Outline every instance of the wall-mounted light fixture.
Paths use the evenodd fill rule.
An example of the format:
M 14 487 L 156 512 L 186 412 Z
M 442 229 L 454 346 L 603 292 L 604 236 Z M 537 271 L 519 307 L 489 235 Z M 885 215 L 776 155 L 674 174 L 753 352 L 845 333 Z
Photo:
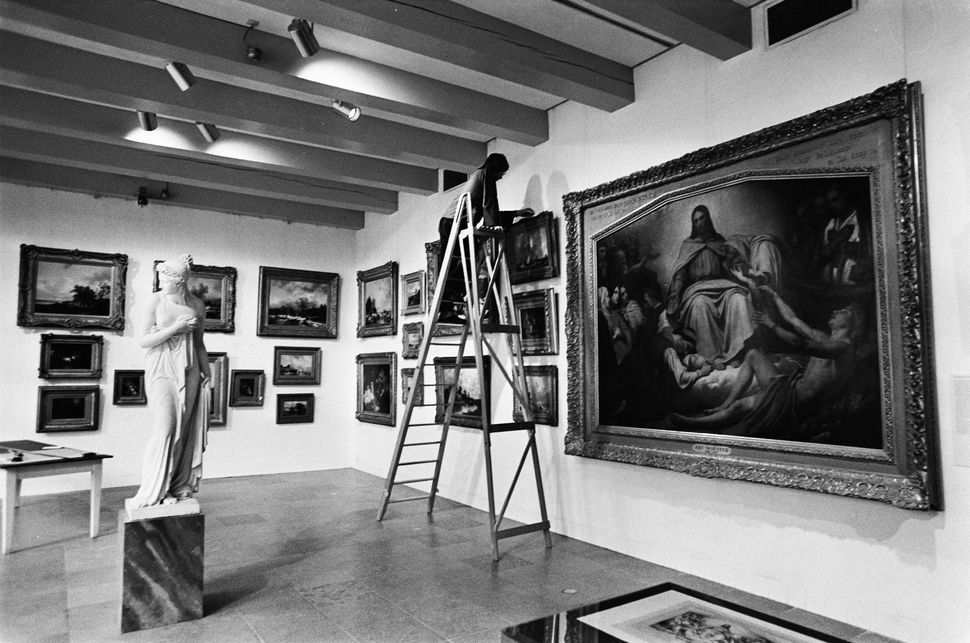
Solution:
M 221 135 L 215 125 L 207 123 L 196 122 L 196 126 L 202 134 L 206 141 L 213 144 Z
M 189 69 L 185 64 L 174 61 L 166 63 L 166 69 L 181 90 L 185 91 L 196 84 L 197 80 Z
M 137 195 L 137 205 L 140 207 L 144 207 L 148 205 L 147 191 L 145 187 L 139 187 Z
M 289 33 L 300 53 L 304 57 L 311 57 L 319 51 L 320 47 L 313 33 L 312 28 L 305 20 L 294 18 L 288 28 Z
M 138 110 L 137 113 L 140 126 L 144 131 L 154 131 L 157 127 L 157 118 L 156 113 Z
M 361 114 L 360 108 L 350 103 L 338 100 L 334 100 L 332 103 L 332 108 L 352 122 L 356 121 L 360 118 Z

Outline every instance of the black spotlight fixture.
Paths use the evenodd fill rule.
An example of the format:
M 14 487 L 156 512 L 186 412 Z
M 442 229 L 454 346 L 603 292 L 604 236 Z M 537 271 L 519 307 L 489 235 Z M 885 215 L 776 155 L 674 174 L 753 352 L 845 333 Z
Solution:
M 145 187 L 139 187 L 137 195 L 137 205 L 140 207 L 144 207 L 148 205 L 147 191 Z
M 319 51 L 320 47 L 313 33 L 311 26 L 304 20 L 294 18 L 288 28 L 289 33 L 300 53 L 304 57 L 311 57 Z
M 246 48 L 246 54 L 248 59 L 254 62 L 257 62 L 261 60 L 263 52 L 260 48 L 247 44 L 246 39 L 250 31 L 260 23 L 256 20 L 249 20 L 247 25 L 249 25 L 244 34 L 243 39 L 243 43 Z
M 159 196 L 161 200 L 167 200 L 170 196 L 169 188 L 169 184 L 170 183 L 166 182 L 165 187 L 160 191 Z
M 202 134 L 206 141 L 212 143 L 219 139 L 221 135 L 215 125 L 207 123 L 196 122 L 196 126 Z
M 185 91 L 196 84 L 197 80 L 187 66 L 181 62 L 171 61 L 166 64 L 166 69 L 181 90 Z
M 332 108 L 350 121 L 353 122 L 357 121 L 361 116 L 361 112 L 360 108 L 350 103 L 338 100 L 334 100 L 332 103 Z
M 138 110 L 137 113 L 140 126 L 144 131 L 154 131 L 157 127 L 157 118 L 156 113 Z

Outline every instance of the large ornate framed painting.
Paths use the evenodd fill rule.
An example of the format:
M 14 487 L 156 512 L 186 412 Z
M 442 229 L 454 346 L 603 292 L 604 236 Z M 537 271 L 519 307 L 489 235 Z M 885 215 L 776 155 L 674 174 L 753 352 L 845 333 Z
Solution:
M 393 261 L 366 271 L 358 271 L 359 308 L 358 337 L 396 335 L 397 311 L 398 275 L 397 263 Z
M 190 292 L 200 298 L 205 306 L 205 332 L 214 332 L 233 333 L 235 329 L 234 318 L 236 295 L 237 270 L 233 267 L 208 266 L 192 264 L 191 271 Z M 154 291 L 159 291 L 159 281 L 157 267 L 163 260 L 154 260 Z
M 258 336 L 274 336 L 337 339 L 339 275 L 335 273 L 300 270 L 261 266 L 260 269 Z
M 125 306 L 127 255 L 49 248 L 23 244 L 21 248 L 17 322 L 19 326 L 34 327 L 99 328 L 110 330 L 123 330 L 125 326 Z
M 568 454 L 670 469 L 712 478 L 730 478 L 881 501 L 909 509 L 937 509 L 934 391 L 919 86 L 901 81 L 873 93 L 564 198 L 567 233 Z

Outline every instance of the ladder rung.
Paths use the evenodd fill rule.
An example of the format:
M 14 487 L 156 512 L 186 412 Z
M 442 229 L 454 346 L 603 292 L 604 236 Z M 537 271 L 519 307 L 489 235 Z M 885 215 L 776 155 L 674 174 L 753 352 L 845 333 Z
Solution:
M 513 422 L 511 423 L 497 423 L 489 425 L 489 432 L 491 433 L 524 430 L 535 430 L 535 422 Z
M 392 484 L 396 485 L 400 485 L 419 482 L 432 481 L 434 478 L 423 478 L 419 479 L 413 479 L 400 481 L 396 481 Z
M 542 522 L 519 526 L 496 531 L 495 536 L 496 539 L 502 539 L 533 532 L 540 531 L 544 531 L 550 529 L 550 524 L 547 520 Z
M 474 231 L 474 236 L 478 237 L 497 238 L 505 238 L 505 231 L 503 229 L 475 228 Z M 463 237 L 467 237 L 468 233 L 468 229 L 464 229 L 461 234 Z
M 516 325 L 506 325 L 482 323 L 480 328 L 483 333 L 503 333 L 518 334 L 520 330 L 520 327 Z
M 423 495 L 404 498 L 398 499 L 392 499 L 387 501 L 388 504 L 406 502 L 420 500 L 424 500 L 429 498 L 432 496 L 429 494 L 427 495 Z
M 435 463 L 438 461 L 434 459 L 430 460 L 415 461 L 403 462 L 399 462 L 397 466 L 403 466 L 423 464 L 430 463 Z
M 405 447 L 418 446 L 422 446 L 439 444 L 442 442 L 439 440 L 437 441 L 430 441 L 422 442 L 406 443 L 401 446 Z
M 440 423 L 412 423 L 408 425 L 409 427 L 428 426 L 439 426 L 442 424 Z
M 458 344 L 451 342 L 436 342 L 432 341 L 430 345 L 444 346 L 448 346 L 456 348 L 458 347 Z M 424 367 L 433 366 L 433 364 L 425 364 Z

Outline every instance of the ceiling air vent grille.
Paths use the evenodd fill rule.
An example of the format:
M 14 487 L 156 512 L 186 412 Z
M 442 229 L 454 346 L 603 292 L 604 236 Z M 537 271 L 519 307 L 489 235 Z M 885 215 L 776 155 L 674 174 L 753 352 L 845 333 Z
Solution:
M 780 0 L 766 5 L 765 14 L 767 44 L 769 48 L 789 41 L 812 30 L 838 19 L 855 11 L 857 7 L 857 0 Z

